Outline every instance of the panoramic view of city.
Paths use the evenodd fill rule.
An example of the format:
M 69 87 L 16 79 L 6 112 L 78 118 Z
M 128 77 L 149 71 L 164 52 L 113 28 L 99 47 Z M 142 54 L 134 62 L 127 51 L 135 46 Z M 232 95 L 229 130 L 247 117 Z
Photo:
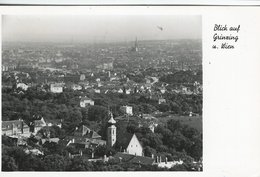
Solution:
M 203 101 L 201 16 L 129 16 L 125 15 L 103 16 L 88 15 L 83 16 L 5 15 L 2 19 L 2 147 L 2 171 L 203 171 L 202 147 L 203 141 L 202 118 L 202 109 Z

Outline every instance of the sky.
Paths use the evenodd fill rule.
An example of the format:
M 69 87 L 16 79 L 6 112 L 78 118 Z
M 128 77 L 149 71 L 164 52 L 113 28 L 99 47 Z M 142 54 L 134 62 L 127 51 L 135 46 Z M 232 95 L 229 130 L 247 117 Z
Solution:
M 4 43 L 5 41 L 12 42 L 84 42 L 89 43 L 98 42 L 122 42 L 133 41 L 136 37 L 140 40 L 154 40 L 177 39 L 200 39 L 202 34 L 202 21 L 201 16 L 185 16 L 153 15 L 106 15 L 108 16 L 100 15 L 72 15 L 68 16 L 62 15 L 29 15 L 25 16 L 17 15 L 6 15 L 2 17 L 2 39 Z

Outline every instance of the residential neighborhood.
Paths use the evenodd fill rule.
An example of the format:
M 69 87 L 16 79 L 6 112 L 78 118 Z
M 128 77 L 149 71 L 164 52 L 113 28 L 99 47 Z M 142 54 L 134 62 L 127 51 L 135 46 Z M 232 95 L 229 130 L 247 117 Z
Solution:
M 202 43 L 201 38 L 158 38 L 137 36 L 133 32 L 134 36 L 126 36 L 127 42 L 114 36 L 112 41 L 101 40 L 92 42 L 76 40 L 50 42 L 46 41 L 37 42 L 27 41 L 20 42 L 5 39 L 2 46 L 2 167 L 2 171 L 199 171 L 203 171 L 202 142 L 203 133 L 202 126 L 203 86 L 202 73 Z M 5 33 L 11 33 L 13 29 Z

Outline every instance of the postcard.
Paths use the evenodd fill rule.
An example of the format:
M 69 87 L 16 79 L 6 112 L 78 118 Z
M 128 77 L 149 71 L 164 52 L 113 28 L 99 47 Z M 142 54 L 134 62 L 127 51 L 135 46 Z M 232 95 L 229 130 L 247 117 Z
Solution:
M 260 173 L 260 136 L 259 95 L 260 84 L 259 80 L 260 58 L 259 48 L 260 34 L 260 6 L 208 6 L 140 5 L 86 6 L 1 6 L 1 87 L 2 106 L 1 113 L 1 175 L 10 176 L 17 174 L 12 172 L 34 172 L 27 175 L 34 175 L 45 172 L 54 176 L 61 174 L 66 175 L 70 172 L 80 175 L 121 175 L 125 176 L 134 175 L 164 175 L 230 177 L 258 177 Z

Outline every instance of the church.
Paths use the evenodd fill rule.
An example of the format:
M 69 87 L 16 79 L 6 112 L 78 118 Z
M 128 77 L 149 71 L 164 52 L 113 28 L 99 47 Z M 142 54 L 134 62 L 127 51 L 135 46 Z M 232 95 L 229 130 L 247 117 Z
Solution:
M 136 135 L 134 134 L 130 137 L 126 137 L 127 145 L 125 150 L 124 151 L 125 153 L 137 156 L 143 156 L 143 148 Z M 117 136 L 116 131 L 116 122 L 113 117 L 112 113 L 110 111 L 110 118 L 108 122 L 107 137 L 107 146 L 109 147 L 113 147 L 115 145 Z

